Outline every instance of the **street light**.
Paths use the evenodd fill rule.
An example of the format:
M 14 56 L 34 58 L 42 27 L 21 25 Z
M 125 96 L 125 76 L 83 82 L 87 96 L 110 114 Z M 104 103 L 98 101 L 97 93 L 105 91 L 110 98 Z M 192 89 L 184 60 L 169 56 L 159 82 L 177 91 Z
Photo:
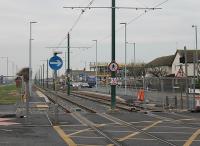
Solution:
M 97 90 L 97 40 L 91 40 L 94 41 L 96 44 L 96 65 L 95 70 L 96 68 L 95 72 L 96 70 L 96 92 Z
M 32 39 L 33 41 L 32 36 L 32 24 L 36 23 L 38 22 L 31 21 L 30 24 L 30 32 L 29 47 L 29 93 L 31 97 L 32 95 L 32 87 L 31 89 L 32 85 L 32 56 L 31 43 Z
M 195 62 L 197 65 L 197 81 L 198 79 L 198 57 L 197 48 L 198 48 L 197 44 L 198 46 L 197 42 L 198 38 L 197 37 L 197 25 L 192 25 L 193 28 L 195 28 L 195 50 L 196 48 L 195 57 Z M 194 72 L 194 74 L 195 74 L 195 73 Z
M 125 26 L 125 96 L 127 93 L 127 70 L 126 63 L 127 53 L 126 49 L 127 51 L 126 47 L 127 43 L 126 38 L 126 32 L 127 26 L 126 28 L 127 24 L 128 23 L 119 23 Z
M 127 44 L 133 44 L 134 46 L 134 65 L 136 62 L 136 55 L 135 51 L 136 47 L 135 49 L 136 43 L 134 42 L 135 43 L 131 43 L 127 42 Z
M 8 57 L 0 57 L 0 58 L 4 59 L 2 58 L 6 58 L 7 62 L 7 70 L 6 75 L 8 79 Z M 6 79 L 6 81 L 7 81 L 7 80 Z

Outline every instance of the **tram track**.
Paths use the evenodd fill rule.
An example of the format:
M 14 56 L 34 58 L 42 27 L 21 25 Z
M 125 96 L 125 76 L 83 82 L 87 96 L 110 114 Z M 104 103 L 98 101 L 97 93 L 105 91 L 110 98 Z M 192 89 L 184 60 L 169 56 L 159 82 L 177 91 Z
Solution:
M 105 113 L 99 113 L 93 109 L 91 110 L 87 110 L 90 111 L 92 113 L 97 114 L 102 117 L 110 120 L 119 123 L 119 124 L 129 128 L 133 129 L 133 131 L 137 130 L 136 134 L 145 134 L 145 135 L 150 137 L 162 143 L 164 143 L 171 146 L 175 146 L 177 145 L 165 139 L 154 135 L 146 131 L 146 129 L 141 129 L 137 127 L 132 124 L 122 120 L 116 117 L 109 115 Z M 110 136 L 109 136 L 106 134 L 91 121 L 79 113 L 78 112 L 74 112 L 71 114 L 84 123 L 89 127 L 111 142 L 113 144 L 117 146 L 122 146 L 121 142 L 117 140 L 116 140 Z M 53 95 L 63 99 L 64 101 L 66 98 L 62 96 L 64 95 L 59 95 L 62 93 L 56 93 L 51 91 L 47 91 L 52 94 L 54 94 Z M 85 108 L 85 106 L 81 105 L 77 102 L 72 102 L 70 101 L 73 104 L 75 104 L 81 108 Z M 65 101 L 69 101 L 69 99 L 68 100 Z M 43 91 L 45 91 L 44 89 Z M 74 96 L 76 96 L 75 94 Z
M 111 104 L 110 99 L 107 99 L 109 98 L 101 95 L 98 95 L 92 94 L 77 92 L 72 92 L 71 94 L 74 96 L 82 98 L 96 102 L 110 106 Z M 134 107 L 130 106 L 128 103 L 124 103 L 124 102 L 117 101 L 116 104 L 116 108 L 120 109 L 121 110 L 129 111 L 130 112 L 134 111 L 138 111 L 141 109 Z
M 90 121 L 86 118 L 77 112 L 72 112 L 74 113 L 70 113 L 78 120 L 82 122 L 80 123 L 83 123 L 98 133 L 99 133 L 99 135 L 104 137 L 105 138 L 109 141 L 116 146 L 123 146 L 120 143 L 112 138 L 111 138 L 108 136 L 98 128 L 97 127 L 94 123 Z M 49 97 L 51 96 L 46 94 L 48 93 L 46 92 L 47 90 L 39 88 L 40 87 L 35 87 L 39 90 L 49 98 L 49 101 L 50 99 L 53 103 L 57 102 L 53 99 Z M 73 103 L 80 107 L 85 109 L 86 107 L 83 106 L 74 102 L 70 101 L 71 103 Z M 65 100 L 62 96 L 58 95 L 55 94 L 57 93 L 52 93 L 51 91 L 49 92 L 48 90 L 48 92 Z M 61 106 L 58 102 L 58 105 L 62 107 L 63 110 L 66 110 L 71 112 L 70 110 L 65 107 Z M 92 113 L 97 113 L 92 109 L 87 108 L 87 110 L 91 112 Z M 67 101 L 68 101 L 70 100 L 66 100 Z

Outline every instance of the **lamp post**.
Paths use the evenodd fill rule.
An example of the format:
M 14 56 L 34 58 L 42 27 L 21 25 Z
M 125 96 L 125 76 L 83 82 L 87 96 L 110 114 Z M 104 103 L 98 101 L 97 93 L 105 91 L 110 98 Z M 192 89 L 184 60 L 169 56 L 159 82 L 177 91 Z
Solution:
M 96 66 L 95 68 L 96 76 L 96 92 L 97 90 L 97 84 L 98 86 L 97 81 L 97 40 L 93 40 L 96 44 L 96 64 L 95 62 Z
M 119 23 L 125 26 L 125 96 L 127 93 L 127 64 L 126 60 L 127 56 L 127 45 L 126 36 L 127 38 L 126 34 L 127 30 L 126 32 L 127 28 L 126 25 L 127 27 L 127 23 Z
M 136 47 L 136 43 L 134 42 L 135 43 L 131 43 L 127 42 L 127 44 L 133 44 L 134 46 L 134 61 L 133 59 L 134 63 L 133 61 L 134 65 L 136 62 L 136 52 L 135 51 Z
M 0 57 L 0 58 L 4 59 L 2 58 L 6 58 L 7 64 L 6 62 L 7 66 L 6 64 L 7 68 L 6 71 L 7 69 L 6 73 L 7 79 L 8 77 L 8 57 Z M 6 81 L 7 83 L 7 80 Z
M 198 40 L 197 33 L 197 25 L 192 25 L 193 28 L 195 28 L 195 50 L 196 48 L 195 57 L 195 61 L 197 68 L 197 81 L 198 79 L 198 70 L 199 72 L 198 65 L 198 54 L 197 49 L 198 47 L 197 44 L 198 46 L 197 41 Z
M 32 38 L 32 25 L 33 23 L 37 23 L 38 22 L 31 21 L 30 24 L 30 32 L 29 47 L 29 93 L 31 97 L 32 95 L 32 87 L 31 89 L 32 85 L 32 53 L 31 46 L 32 48 L 31 44 L 32 45 L 31 43 L 33 39 Z

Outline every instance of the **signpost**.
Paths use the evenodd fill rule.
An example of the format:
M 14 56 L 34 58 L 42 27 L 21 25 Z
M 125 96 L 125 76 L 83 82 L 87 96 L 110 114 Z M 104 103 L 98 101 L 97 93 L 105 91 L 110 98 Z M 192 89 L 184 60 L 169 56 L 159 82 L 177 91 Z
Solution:
M 54 56 L 50 58 L 49 63 L 50 68 L 53 70 L 54 70 L 54 89 L 56 92 L 56 86 L 55 82 L 57 77 L 57 70 L 61 69 L 62 65 L 63 65 L 63 61 L 62 60 L 58 55 L 57 57 L 57 53 L 54 53 Z M 59 123 L 58 122 L 58 108 L 57 99 L 56 97 L 55 106 L 55 124 Z
M 111 87 L 111 95 L 112 93 L 111 98 L 112 96 L 111 101 L 111 109 L 114 110 L 115 109 L 116 99 L 116 88 L 117 82 L 116 73 L 119 68 L 119 65 L 113 60 L 108 66 L 108 67 L 110 70 L 112 75 L 111 78 L 111 83 L 110 81 Z
M 50 58 L 49 63 L 50 68 L 55 71 L 59 70 L 62 66 L 63 64 L 63 62 L 61 58 L 55 55 L 54 56 Z
M 115 62 L 111 62 L 108 67 L 109 67 L 110 71 L 115 72 L 119 69 L 119 67 L 117 63 Z

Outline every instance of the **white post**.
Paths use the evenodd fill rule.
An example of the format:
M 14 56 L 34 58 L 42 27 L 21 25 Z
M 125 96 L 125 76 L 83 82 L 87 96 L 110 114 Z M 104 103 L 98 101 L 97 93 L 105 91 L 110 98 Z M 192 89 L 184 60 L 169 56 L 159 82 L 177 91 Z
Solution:
M 127 56 L 127 50 L 126 52 L 127 48 L 127 41 L 126 37 L 127 27 L 126 28 L 127 24 L 128 23 L 119 23 L 125 25 L 125 95 L 127 95 L 127 64 L 126 60 Z
M 92 40 L 95 41 L 96 45 L 96 64 L 95 62 L 96 66 L 95 69 L 96 75 L 96 92 L 98 87 L 97 86 L 98 86 L 97 79 L 98 73 L 97 75 L 98 71 L 97 73 L 97 40 Z
M 135 46 L 136 43 L 134 43 L 134 65 L 136 63 L 136 59 L 135 52 L 135 48 L 136 44 Z
M 38 23 L 36 22 L 30 22 L 30 32 L 29 47 L 29 93 L 31 97 L 32 95 L 32 52 L 31 48 L 32 34 L 32 23 Z

